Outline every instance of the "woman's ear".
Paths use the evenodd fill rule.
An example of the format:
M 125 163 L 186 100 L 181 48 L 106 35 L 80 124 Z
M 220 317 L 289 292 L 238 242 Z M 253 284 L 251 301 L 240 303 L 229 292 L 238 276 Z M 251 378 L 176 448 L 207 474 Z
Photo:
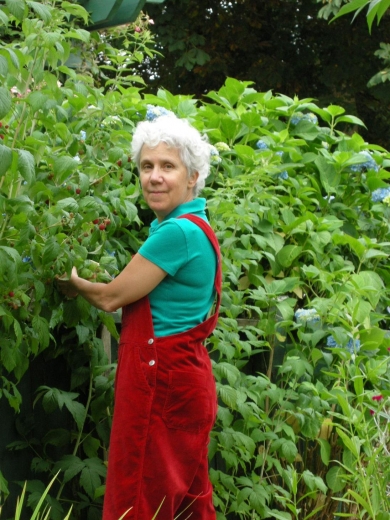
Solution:
M 199 172 L 195 171 L 197 172 L 193 172 L 189 177 L 188 182 L 188 186 L 189 188 L 193 188 L 196 184 L 199 177 Z

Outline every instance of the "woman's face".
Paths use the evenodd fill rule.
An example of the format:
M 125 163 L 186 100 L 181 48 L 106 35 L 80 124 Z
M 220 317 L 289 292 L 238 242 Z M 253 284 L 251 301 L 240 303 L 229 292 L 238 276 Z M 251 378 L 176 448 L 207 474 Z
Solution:
M 160 222 L 179 205 L 193 199 L 193 189 L 196 183 L 198 176 L 198 172 L 189 177 L 185 166 L 181 159 L 177 148 L 169 147 L 162 142 L 152 149 L 145 144 L 142 148 L 140 158 L 140 179 L 144 197 L 147 204 L 154 212 L 159 222 Z

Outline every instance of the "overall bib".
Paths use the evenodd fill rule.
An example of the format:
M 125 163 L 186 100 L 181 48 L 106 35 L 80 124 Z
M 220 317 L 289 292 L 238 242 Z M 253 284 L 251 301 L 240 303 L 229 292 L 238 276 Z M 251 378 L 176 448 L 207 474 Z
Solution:
M 110 444 L 108 470 L 102 520 L 118 520 L 123 515 L 126 520 L 151 520 L 158 510 L 157 520 L 172 520 L 179 515 L 180 520 L 214 520 L 216 516 L 212 501 L 212 489 L 208 474 L 208 451 L 209 435 L 215 420 L 217 408 L 216 388 L 209 357 L 203 342 L 213 331 L 217 323 L 220 300 L 222 278 L 219 246 L 215 235 L 208 223 L 196 216 L 190 214 L 179 217 L 189 219 L 203 230 L 214 247 L 218 260 L 215 282 L 217 297 L 215 313 L 204 322 L 187 331 L 164 337 L 155 337 L 148 296 L 123 308 L 121 336 L 119 346 L 117 371 L 115 385 L 115 402 Z

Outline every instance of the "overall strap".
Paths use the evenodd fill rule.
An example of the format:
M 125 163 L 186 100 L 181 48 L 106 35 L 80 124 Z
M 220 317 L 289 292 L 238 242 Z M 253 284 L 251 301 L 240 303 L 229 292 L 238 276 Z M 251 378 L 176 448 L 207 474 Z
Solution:
M 216 311 L 216 315 L 218 315 L 220 304 L 222 285 L 222 276 L 221 255 L 219 243 L 217 238 L 214 232 L 209 224 L 205 220 L 200 217 L 196 216 L 192 214 L 185 214 L 176 218 L 185 218 L 191 221 L 203 230 L 207 237 L 211 243 L 215 251 L 217 258 L 217 266 L 215 279 L 214 284 L 217 295 Z

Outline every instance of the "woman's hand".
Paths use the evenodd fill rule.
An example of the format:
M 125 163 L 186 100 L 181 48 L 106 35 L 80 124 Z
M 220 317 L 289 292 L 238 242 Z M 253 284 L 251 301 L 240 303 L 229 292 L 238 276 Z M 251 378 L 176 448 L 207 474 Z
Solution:
M 63 294 L 69 298 L 73 298 L 77 296 L 78 292 L 75 287 L 76 280 L 79 278 L 76 267 L 73 267 L 70 278 L 64 278 L 66 275 L 57 279 L 57 284 L 60 290 Z

